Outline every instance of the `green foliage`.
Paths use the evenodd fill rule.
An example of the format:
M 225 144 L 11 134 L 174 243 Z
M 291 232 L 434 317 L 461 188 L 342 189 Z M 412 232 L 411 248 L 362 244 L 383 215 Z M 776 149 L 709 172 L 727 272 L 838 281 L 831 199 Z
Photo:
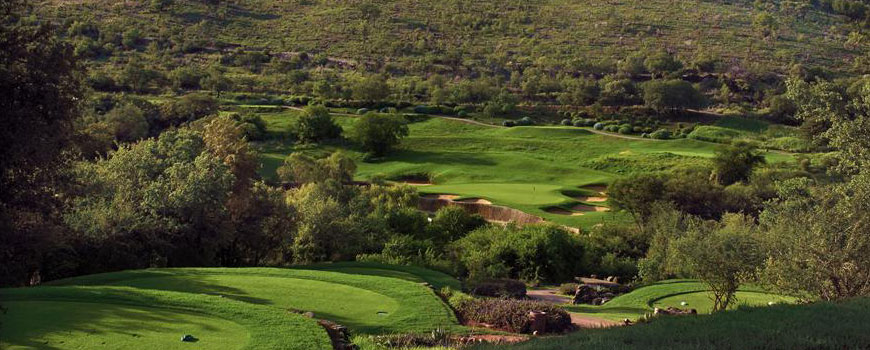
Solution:
M 670 254 L 668 263 L 672 266 L 679 266 L 678 269 L 698 278 L 710 287 L 713 297 L 713 312 L 726 310 L 736 299 L 735 294 L 742 283 L 754 280 L 755 274 L 766 258 L 761 247 L 761 238 L 753 218 L 738 214 L 728 214 L 723 217 L 720 223 L 713 225 L 697 223 L 689 225 L 689 230 L 680 236 L 670 238 Z
M 864 200 L 870 191 L 866 174 L 855 175 L 849 183 L 830 187 L 814 187 L 809 179 L 796 179 L 780 183 L 778 187 L 781 199 L 769 204 L 761 217 L 761 224 L 768 229 L 765 239 L 769 256 L 763 271 L 764 281 L 785 291 L 802 295 L 807 292 L 814 299 L 839 300 L 857 296 L 866 296 L 870 291 L 870 279 L 868 275 L 870 243 L 863 217 L 868 203 Z
M 544 317 L 547 331 L 555 333 L 566 331 L 572 327 L 570 315 L 556 305 L 528 300 L 490 299 L 473 299 L 462 302 L 456 310 L 462 318 L 473 322 L 489 324 L 498 329 L 514 333 L 531 333 L 531 323 L 530 312 L 537 311 L 542 313 L 540 317 Z
M 172 126 L 177 126 L 203 118 L 217 113 L 218 109 L 218 103 L 214 98 L 205 94 L 194 93 L 183 96 L 179 99 L 166 102 L 160 106 L 161 126 L 164 128 Z
M 653 80 L 642 85 L 643 97 L 646 106 L 653 108 L 661 112 L 669 110 L 693 108 L 698 108 L 703 105 L 704 98 L 698 90 L 690 83 L 680 80 Z
M 461 238 L 470 232 L 485 225 L 486 221 L 481 216 L 470 214 L 460 207 L 451 206 L 447 206 L 438 210 L 427 228 L 427 238 L 432 239 L 437 245 L 442 247 L 448 243 Z
M 400 142 L 402 138 L 408 135 L 409 131 L 405 121 L 401 117 L 389 115 L 379 115 L 375 113 L 368 113 L 360 118 L 355 124 L 349 138 L 359 144 L 365 151 L 374 156 L 384 156 L 396 145 Z
M 297 120 L 296 119 L 292 127 L 293 132 L 299 141 L 305 143 L 314 143 L 337 138 L 341 136 L 342 128 L 335 123 L 327 108 L 323 106 L 308 106 L 303 111 Z
M 583 272 L 580 265 L 584 254 L 581 243 L 576 237 L 558 227 L 545 225 L 516 227 L 487 226 L 474 231 L 456 242 L 455 247 L 461 263 L 468 271 L 471 278 L 512 278 L 533 281 L 554 282 L 568 280 Z
M 79 78 L 80 66 L 69 45 L 55 37 L 56 30 L 46 22 L 34 20 L 27 15 L 30 11 L 26 1 L 13 0 L 0 3 L 0 75 L 0 104 L 3 126 L 0 131 L 0 206 L 0 250 L 3 262 L 0 266 L 0 285 L 24 285 L 44 262 L 47 252 L 54 251 L 63 244 L 62 230 L 58 225 L 59 194 L 67 187 L 60 177 L 66 170 L 68 156 L 75 133 L 74 124 L 80 113 L 79 104 L 82 99 L 82 91 Z
M 713 159 L 714 171 L 716 177 L 720 184 L 727 186 L 737 182 L 748 180 L 756 166 L 765 163 L 765 159 L 761 154 L 757 152 L 756 148 L 750 144 L 742 143 L 737 143 L 733 145 L 724 147 L 717 151 Z

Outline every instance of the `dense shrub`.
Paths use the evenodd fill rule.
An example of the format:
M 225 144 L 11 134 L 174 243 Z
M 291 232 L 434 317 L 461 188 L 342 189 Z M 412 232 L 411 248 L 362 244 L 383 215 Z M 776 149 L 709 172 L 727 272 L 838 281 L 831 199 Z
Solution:
M 629 126 L 622 126 L 618 128 L 618 133 L 623 134 L 630 134 L 633 132 L 633 128 Z
M 510 226 L 506 227 L 494 226 L 486 226 L 476 230 L 454 243 L 454 249 L 459 261 L 473 279 L 500 278 L 511 278 L 532 281 L 559 282 L 572 279 L 583 272 L 583 247 L 578 237 L 556 226 L 548 225 L 531 225 L 522 227 Z
M 560 124 L 564 126 L 570 126 L 572 125 L 572 121 L 569 119 L 565 119 L 561 120 Z
M 606 125 L 604 123 L 600 122 L 593 124 L 593 129 L 598 130 L 604 130 L 604 129 Z
M 654 139 L 662 139 L 662 140 L 671 138 L 671 132 L 665 129 L 660 129 L 656 131 L 651 133 L 650 134 L 649 136 Z
M 334 121 L 328 110 L 322 106 L 310 106 L 305 108 L 299 117 L 293 124 L 292 129 L 297 138 L 300 142 L 309 143 L 319 142 L 324 140 L 337 138 L 341 135 L 342 129 Z
M 369 109 L 367 108 L 361 108 L 356 111 L 356 114 L 361 115 L 363 115 L 369 112 Z
M 400 116 L 386 115 L 380 115 L 370 112 L 359 119 L 351 133 L 351 139 L 358 143 L 362 148 L 372 156 L 382 156 L 388 153 L 393 147 L 399 143 L 402 138 L 408 135 L 408 128 L 404 119 Z
M 489 324 L 498 329 L 516 333 L 530 333 L 531 321 L 529 313 L 533 311 L 545 312 L 547 332 L 563 332 L 572 328 L 570 316 L 567 312 L 556 305 L 526 300 L 488 299 L 476 299 L 470 300 L 466 299 L 457 306 L 456 311 L 464 321 Z
M 479 281 L 471 282 L 468 288 L 471 295 L 479 296 L 505 298 L 520 299 L 526 297 L 526 284 L 520 281 L 509 279 L 488 279 Z

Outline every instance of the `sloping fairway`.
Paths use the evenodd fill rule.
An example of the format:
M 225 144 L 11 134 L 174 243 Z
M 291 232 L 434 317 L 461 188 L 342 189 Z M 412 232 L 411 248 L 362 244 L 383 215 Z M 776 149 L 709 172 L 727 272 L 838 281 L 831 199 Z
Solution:
M 249 303 L 264 305 L 283 310 L 304 311 L 314 312 L 316 318 L 328 319 L 347 326 L 357 333 L 368 334 L 398 332 L 427 332 L 439 327 L 451 329 L 460 327 L 451 310 L 427 286 L 397 278 L 314 270 L 259 268 L 234 269 L 210 268 L 206 269 L 151 269 L 86 276 L 55 282 L 62 285 L 103 285 L 126 286 L 147 290 L 159 290 L 216 295 Z
M 251 349 L 331 350 L 331 343 L 324 330 L 313 320 L 293 313 L 277 312 L 271 308 L 208 295 L 132 289 L 121 287 L 38 287 L 34 288 L 0 290 L 0 297 L 8 311 L 5 315 L 0 315 L 0 348 L 7 349 Z M 196 338 L 196 342 L 182 342 L 181 337 L 188 334 Z
M 712 301 L 708 296 L 708 289 L 703 283 L 693 280 L 669 280 L 660 282 L 634 290 L 630 293 L 619 296 L 602 306 L 582 305 L 572 305 L 564 307 L 569 311 L 596 317 L 619 321 L 627 318 L 633 320 L 653 311 L 654 307 L 665 307 L 694 308 L 700 313 L 709 313 L 712 308 Z M 737 302 L 733 305 L 734 309 L 740 306 L 767 306 L 768 302 L 781 303 L 794 303 L 797 298 L 768 293 L 761 289 L 751 286 L 743 286 L 737 294 Z M 680 305 L 683 301 L 687 302 L 686 306 Z
M 426 174 L 436 185 L 419 187 L 421 192 L 457 194 L 464 197 L 485 198 L 496 204 L 508 206 L 564 225 L 586 227 L 608 220 L 628 220 L 626 216 L 610 212 L 585 212 L 574 215 L 560 215 L 544 210 L 556 206 L 569 208 L 582 203 L 563 193 L 580 191 L 586 185 L 607 183 L 627 173 L 649 171 L 648 165 L 650 155 L 668 155 L 653 162 L 662 169 L 679 165 L 700 164 L 707 162 L 721 145 L 697 140 L 683 139 L 665 141 L 628 139 L 592 133 L 585 129 L 572 127 L 524 127 L 504 128 L 490 127 L 437 118 L 429 118 L 409 125 L 410 133 L 395 152 L 382 161 L 374 163 L 362 162 L 363 154 L 353 149 L 344 147 L 358 162 L 357 178 L 368 179 L 376 175 L 383 175 L 391 179 L 398 179 L 404 176 Z M 294 150 L 320 154 L 342 148 L 335 145 L 317 147 L 269 144 L 263 147 L 263 175 L 272 178 L 285 157 Z M 297 117 L 295 110 L 263 115 L 272 134 L 288 133 L 289 121 Z M 791 160 L 791 155 L 773 152 L 765 154 L 770 163 Z M 335 116 L 336 121 L 346 130 L 353 128 L 353 117 Z
M 859 298 L 839 303 L 818 303 L 807 305 L 779 305 L 761 308 L 742 308 L 709 316 L 689 317 L 665 317 L 646 324 L 606 329 L 588 329 L 561 337 L 538 338 L 531 341 L 510 346 L 501 345 L 481 346 L 472 349 L 527 350 L 601 349 L 681 350 L 698 349 L 870 349 L 870 333 L 867 328 L 870 323 L 870 298 Z

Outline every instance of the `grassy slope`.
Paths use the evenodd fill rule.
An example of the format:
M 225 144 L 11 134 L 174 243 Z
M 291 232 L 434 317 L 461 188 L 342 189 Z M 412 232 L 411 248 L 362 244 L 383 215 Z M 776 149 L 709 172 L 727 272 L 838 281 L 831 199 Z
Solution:
M 664 167 L 705 162 L 720 145 L 696 140 L 682 139 L 668 141 L 632 140 L 595 134 L 581 128 L 565 127 L 534 127 L 492 128 L 436 118 L 410 124 L 410 136 L 403 140 L 398 150 L 381 162 L 371 163 L 358 162 L 358 177 L 364 180 L 378 174 L 394 179 L 403 175 L 425 173 L 431 176 L 437 185 L 419 188 L 422 192 L 457 194 L 466 197 L 482 197 L 502 205 L 510 206 L 555 222 L 573 226 L 590 226 L 605 220 L 625 220 L 622 215 L 600 212 L 575 217 L 546 213 L 543 209 L 552 206 L 570 206 L 578 202 L 565 195 L 566 191 L 579 192 L 582 186 L 609 182 L 625 173 L 651 170 L 649 161 Z M 318 147 L 304 147 L 272 143 L 263 147 L 264 176 L 271 177 L 288 153 L 299 150 L 316 153 L 349 148 L 342 145 L 331 145 Z M 273 134 L 286 133 L 297 112 L 287 112 L 263 115 Z M 786 161 L 792 157 L 779 153 L 767 153 L 769 162 Z M 353 117 L 335 117 L 345 129 L 353 128 Z M 350 148 L 350 154 L 361 161 L 362 154 Z
M 482 350 L 493 349 L 516 350 L 609 349 L 681 350 L 689 349 L 870 349 L 870 334 L 867 327 L 870 322 L 870 299 L 863 298 L 840 303 L 820 303 L 808 305 L 780 305 L 762 308 L 743 308 L 710 316 L 684 317 L 664 317 L 647 324 L 625 327 L 577 332 L 563 337 L 545 338 L 511 346 L 482 346 L 474 349 Z
M 314 312 L 315 316 L 339 322 L 359 333 L 369 334 L 389 332 L 426 332 L 439 327 L 458 330 L 457 321 L 451 310 L 428 288 L 402 279 L 314 270 L 252 268 L 248 269 L 152 269 L 93 275 L 58 281 L 55 285 L 104 285 L 129 286 L 149 290 L 165 290 L 203 294 L 218 294 L 231 299 L 280 308 Z
M 208 295 L 136 289 L 121 287 L 90 286 L 86 287 L 42 287 L 0 290 L 0 298 L 10 311 L 5 315 L 0 316 L 3 326 L 0 330 L 0 347 L 16 349 L 34 349 L 142 348 L 145 341 L 149 348 L 163 349 L 252 349 L 325 350 L 332 348 L 325 331 L 311 319 L 287 312 L 276 312 L 268 306 L 256 305 Z M 183 334 L 192 334 L 201 340 L 195 343 L 183 343 L 179 340 Z
M 299 269 L 314 270 L 321 270 L 360 275 L 367 275 L 396 278 L 419 283 L 426 282 L 434 287 L 432 288 L 439 289 L 446 286 L 456 290 L 461 290 L 461 282 L 455 278 L 444 273 L 414 266 L 389 265 L 380 263 L 362 262 L 336 262 L 310 265 L 299 267 Z
M 642 48 L 669 48 L 688 58 L 701 51 L 723 57 L 723 62 L 739 59 L 785 68 L 791 61 L 840 67 L 857 51 L 843 49 L 843 19 L 810 9 L 801 19 L 777 11 L 779 26 L 776 40 L 763 42 L 751 22 L 758 11 L 747 2 L 669 0 L 615 1 L 603 6 L 596 0 L 562 0 L 432 1 L 398 0 L 375 2 L 380 10 L 379 17 L 366 23 L 357 3 L 328 0 L 304 1 L 247 0 L 228 7 L 221 16 L 202 1 L 180 0 L 166 13 L 151 11 L 148 1 L 80 0 L 42 0 L 42 11 L 63 18 L 90 18 L 109 23 L 121 17 L 130 18 L 148 37 L 158 34 L 157 27 L 178 29 L 207 20 L 214 24 L 210 38 L 224 43 L 282 51 L 325 52 L 333 56 L 367 60 L 377 57 L 390 57 L 391 63 L 412 70 L 430 70 L 462 73 L 462 67 L 488 67 L 488 61 L 547 67 L 551 60 L 570 60 L 585 57 L 592 59 L 619 59 Z
M 671 306 L 683 308 L 694 308 L 703 313 L 708 312 L 712 307 L 712 301 L 706 296 L 707 287 L 702 283 L 692 280 L 669 280 L 660 282 L 634 290 L 630 293 L 619 296 L 602 306 L 582 305 L 570 305 L 565 308 L 570 311 L 611 320 L 635 319 L 652 312 L 654 307 L 666 307 Z M 738 301 L 735 307 L 741 305 L 759 306 L 766 305 L 769 301 L 780 302 L 794 302 L 794 298 L 765 293 L 762 289 L 750 286 L 743 286 L 738 294 Z M 684 307 L 679 304 L 683 301 L 687 301 L 689 305 Z

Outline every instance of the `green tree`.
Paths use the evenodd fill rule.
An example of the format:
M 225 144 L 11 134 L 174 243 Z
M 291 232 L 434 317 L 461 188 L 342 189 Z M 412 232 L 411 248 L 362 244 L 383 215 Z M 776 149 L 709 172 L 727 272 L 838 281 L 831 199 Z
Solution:
M 723 147 L 716 150 L 713 160 L 714 168 L 714 173 L 719 183 L 725 186 L 739 182 L 748 180 L 756 166 L 766 162 L 764 156 L 758 152 L 754 145 L 746 143 L 735 143 L 735 144 Z
M 210 67 L 200 81 L 200 85 L 205 89 L 213 91 L 219 99 L 223 92 L 230 90 L 232 87 L 232 81 L 225 77 L 223 70 L 218 67 Z
M 74 133 L 73 124 L 79 116 L 82 91 L 79 77 L 81 69 L 71 46 L 56 37 L 55 30 L 47 21 L 34 22 L 26 18 L 28 2 L 20 0 L 0 1 L 0 92 L 0 119 L 3 123 L 0 133 L 0 263 L 0 286 L 19 286 L 29 283 L 35 272 L 49 278 L 58 276 L 54 271 L 47 271 L 49 266 L 44 257 L 65 243 L 57 218 L 60 205 L 58 201 L 64 192 L 64 175 Z
M 172 126 L 177 126 L 216 114 L 218 110 L 218 103 L 214 98 L 206 94 L 195 93 L 185 95 L 178 99 L 167 102 L 160 106 L 160 119 L 161 127 L 166 128 Z
M 781 290 L 798 295 L 808 295 L 811 299 L 834 300 L 870 295 L 870 229 L 866 217 L 870 195 L 870 180 L 865 173 L 854 177 L 849 183 L 832 186 L 814 186 L 809 179 L 801 178 L 780 183 L 778 187 L 780 198 L 768 204 L 761 216 L 761 224 L 766 228 L 765 245 L 768 249 L 768 257 L 762 275 L 765 282 Z
M 144 112 L 140 108 L 133 104 L 124 104 L 113 109 L 105 115 L 106 122 L 113 130 L 115 139 L 122 142 L 134 142 L 142 139 L 148 136 L 150 126 Z
M 296 152 L 291 154 L 285 159 L 284 163 L 277 171 L 278 176 L 282 181 L 302 184 L 315 183 L 329 181 L 335 181 L 339 183 L 348 183 L 352 182 L 356 171 L 356 165 L 353 160 L 341 152 L 336 152 L 325 158 L 319 159 L 315 159 L 307 156 L 301 153 Z
M 662 77 L 668 74 L 676 72 L 683 68 L 683 63 L 675 58 L 674 55 L 663 51 L 662 51 L 649 55 L 644 61 L 644 65 L 647 71 L 649 71 L 654 76 Z
M 370 76 L 365 76 L 357 79 L 351 84 L 352 96 L 355 100 L 370 102 L 376 102 L 384 100 L 390 96 L 391 90 L 384 76 L 380 75 L 372 75 Z
M 703 104 L 704 98 L 700 92 L 690 83 L 678 79 L 676 80 L 656 80 L 644 83 L 642 86 L 644 103 L 648 106 L 655 109 L 660 112 L 672 110 L 678 110 L 690 108 L 700 108 Z
M 713 312 L 724 311 L 736 301 L 736 293 L 742 283 L 755 280 L 757 270 L 763 265 L 765 258 L 758 229 L 753 218 L 737 214 L 726 214 L 720 223 L 707 222 L 690 225 L 686 234 L 670 242 L 672 252 L 670 265 L 686 271 L 706 284 L 711 290 L 713 302 Z
M 471 279 L 499 278 L 511 278 L 542 282 L 560 282 L 570 280 L 584 272 L 583 267 L 579 262 L 583 261 L 583 247 L 578 237 L 554 225 L 533 225 L 524 227 L 488 225 L 474 231 L 454 243 L 454 249 L 459 261 L 468 272 Z
M 470 232 L 485 225 L 486 221 L 480 216 L 471 214 L 461 207 L 453 206 L 447 206 L 438 210 L 435 214 L 426 230 L 428 238 L 432 239 L 438 247 L 442 247 L 451 242 L 461 238 Z
M 293 131 L 299 141 L 305 143 L 314 143 L 337 138 L 341 136 L 342 128 L 336 124 L 327 108 L 323 106 L 308 106 L 302 112 L 291 127 Z
M 385 155 L 407 135 L 409 131 L 405 121 L 401 117 L 395 116 L 380 115 L 370 112 L 359 119 L 351 133 L 351 139 L 356 142 L 366 151 L 375 156 L 381 156 Z

